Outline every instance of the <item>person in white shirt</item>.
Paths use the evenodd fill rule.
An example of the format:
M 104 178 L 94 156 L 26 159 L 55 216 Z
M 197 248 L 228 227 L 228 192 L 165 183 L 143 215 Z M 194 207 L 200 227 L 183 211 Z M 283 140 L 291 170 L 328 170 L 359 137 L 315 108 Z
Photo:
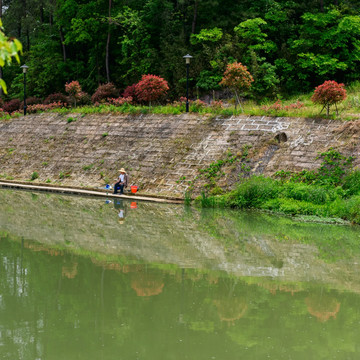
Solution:
M 124 188 L 126 188 L 128 183 L 128 176 L 124 168 L 122 168 L 119 170 L 120 174 L 118 180 L 114 184 L 114 194 L 117 194 L 118 190 L 120 195 L 124 193 Z

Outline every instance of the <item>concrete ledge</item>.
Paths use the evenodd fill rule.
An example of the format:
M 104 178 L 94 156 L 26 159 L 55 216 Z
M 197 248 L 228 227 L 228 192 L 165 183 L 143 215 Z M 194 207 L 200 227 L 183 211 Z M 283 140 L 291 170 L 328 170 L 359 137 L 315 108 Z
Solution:
M 50 185 L 40 184 L 27 184 L 22 182 L 10 181 L 0 181 L 0 188 L 11 189 L 25 190 L 58 193 L 76 195 L 93 196 L 105 198 L 122 198 L 132 200 L 146 201 L 151 202 L 180 204 L 184 202 L 180 199 L 176 199 L 156 197 L 145 196 L 133 194 L 129 195 L 116 195 L 109 192 L 105 189 L 85 189 L 73 187 L 66 187 Z

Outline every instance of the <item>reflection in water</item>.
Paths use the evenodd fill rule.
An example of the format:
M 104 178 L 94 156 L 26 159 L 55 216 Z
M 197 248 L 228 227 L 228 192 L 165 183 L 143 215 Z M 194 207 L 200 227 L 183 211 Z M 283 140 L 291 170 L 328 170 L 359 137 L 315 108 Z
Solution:
M 246 300 L 242 298 L 232 297 L 228 298 L 218 299 L 214 300 L 214 304 L 216 305 L 219 317 L 221 321 L 230 322 L 228 323 L 234 324 L 234 321 L 239 319 L 243 317 L 248 307 Z
M 321 293 L 314 293 L 309 296 L 305 300 L 309 313 L 317 318 L 319 321 L 324 322 L 328 321 L 331 317 L 335 319 L 337 314 L 340 309 L 340 301 L 339 303 L 335 297 L 325 294 Z
M 118 205 L 126 209 L 126 219 L 120 228 L 118 224 L 118 208 L 98 200 L 39 194 L 35 197 L 23 192 L 0 192 L 0 359 L 112 359 L 116 358 L 156 360 L 163 359 L 238 359 L 240 355 L 245 359 L 358 359 L 360 354 L 357 338 L 360 328 L 360 291 L 358 273 L 358 232 L 357 228 L 295 223 L 288 219 L 227 211 L 200 211 L 168 206 L 139 203 L 135 212 L 131 210 L 131 204 L 125 201 Z
M 69 261 L 71 262 L 68 262 L 62 266 L 62 276 L 67 278 L 70 279 L 74 278 L 77 274 L 78 270 L 77 272 L 78 263 L 73 261 Z
M 122 199 L 115 199 L 113 200 L 114 204 L 114 209 L 115 207 L 117 214 L 118 212 L 118 220 L 120 224 L 123 224 L 124 221 L 126 216 L 127 208 L 128 204 Z
M 137 295 L 145 297 L 157 295 L 161 293 L 163 289 L 164 285 L 162 274 L 158 273 L 154 273 L 144 272 L 144 269 L 140 269 L 143 271 L 139 272 L 137 271 L 132 273 L 131 278 L 131 287 L 135 290 Z

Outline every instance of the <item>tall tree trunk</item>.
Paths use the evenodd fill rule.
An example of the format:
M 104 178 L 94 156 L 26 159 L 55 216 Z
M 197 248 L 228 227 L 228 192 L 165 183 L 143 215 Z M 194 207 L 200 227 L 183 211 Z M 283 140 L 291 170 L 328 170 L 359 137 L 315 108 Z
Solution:
M 198 0 L 195 0 L 194 8 L 194 12 L 192 24 L 192 34 L 194 34 L 196 29 L 197 14 L 198 4 Z
M 66 53 L 66 48 L 64 40 L 64 36 L 63 33 L 62 28 L 61 26 L 59 30 L 60 36 L 61 44 L 63 56 L 63 60 L 65 63 L 67 58 Z
M 111 30 L 110 26 L 111 22 L 111 14 L 112 0 L 109 0 L 109 9 L 108 28 L 108 32 L 106 46 L 106 69 L 107 83 L 111 82 L 110 81 L 110 77 L 109 62 L 109 52 L 110 44 Z
M 324 12 L 324 4 L 323 0 L 320 0 L 320 11 L 323 12 Z
M 26 30 L 27 45 L 27 51 L 30 51 L 30 38 L 29 29 Z

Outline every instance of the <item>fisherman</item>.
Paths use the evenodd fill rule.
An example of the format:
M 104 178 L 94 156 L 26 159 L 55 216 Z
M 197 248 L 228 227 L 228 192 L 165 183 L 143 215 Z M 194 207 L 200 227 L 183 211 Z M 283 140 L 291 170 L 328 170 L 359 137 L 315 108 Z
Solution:
M 115 183 L 114 184 L 114 194 L 118 194 L 117 193 L 119 189 L 119 194 L 123 194 L 124 192 L 124 188 L 126 188 L 128 183 L 128 176 L 124 168 L 122 168 L 119 170 L 120 174 L 119 177 Z

